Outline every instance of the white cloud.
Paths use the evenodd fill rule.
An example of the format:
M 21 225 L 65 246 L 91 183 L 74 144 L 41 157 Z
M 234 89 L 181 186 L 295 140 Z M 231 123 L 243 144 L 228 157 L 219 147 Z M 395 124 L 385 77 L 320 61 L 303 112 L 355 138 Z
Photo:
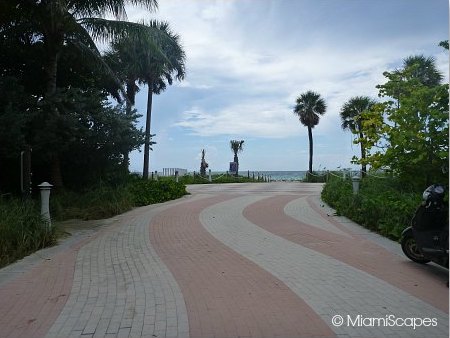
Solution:
M 175 85 L 186 93 L 173 116 L 164 127 L 168 132 L 176 131 L 178 135 L 206 137 L 222 136 L 251 137 L 277 139 L 306 135 L 306 130 L 292 113 L 296 97 L 304 91 L 313 90 L 321 94 L 329 108 L 314 131 L 314 137 L 324 137 L 323 144 L 333 148 L 337 139 L 348 139 L 340 128 L 339 111 L 344 102 L 355 95 L 367 95 L 377 99 L 376 85 L 386 82 L 382 72 L 400 66 L 404 57 L 418 53 L 429 55 L 430 45 L 439 41 L 432 41 L 436 33 L 423 28 L 418 32 L 402 30 L 402 20 L 406 19 L 412 29 L 416 26 L 414 18 L 419 15 L 413 11 L 396 14 L 378 15 L 377 21 L 351 13 L 342 8 L 343 15 L 352 19 L 352 25 L 348 26 L 338 17 L 322 18 L 320 9 L 327 1 L 302 2 L 302 13 L 293 13 L 288 10 L 296 6 L 294 1 L 274 1 L 264 0 L 254 1 L 210 0 L 206 1 L 166 0 L 160 2 L 158 13 L 148 14 L 132 8 L 128 10 L 129 18 L 136 22 L 144 17 L 167 20 L 174 31 L 179 34 L 187 56 L 186 80 Z M 351 145 L 333 154 L 316 155 L 321 162 L 339 161 L 339 158 L 351 158 Z M 436 52 L 437 64 L 448 80 L 448 52 Z M 308 6 L 315 6 L 315 18 L 308 17 Z M 284 6 L 283 17 L 273 9 L 277 6 Z M 328 21 L 340 24 L 335 30 Z M 388 26 L 382 26 L 386 15 Z M 359 24 L 361 31 L 353 31 Z M 267 16 L 258 17 L 261 12 Z
M 197 106 L 184 112 L 180 121 L 174 124 L 176 126 L 188 129 L 192 134 L 200 136 L 233 135 L 250 137 L 249 136 L 272 138 L 279 138 L 297 135 L 300 133 L 300 128 L 296 118 L 286 107 L 278 104 L 273 104 L 265 105 L 261 103 L 252 103 L 248 104 L 237 104 L 228 106 L 218 111 L 212 112 L 206 112 Z

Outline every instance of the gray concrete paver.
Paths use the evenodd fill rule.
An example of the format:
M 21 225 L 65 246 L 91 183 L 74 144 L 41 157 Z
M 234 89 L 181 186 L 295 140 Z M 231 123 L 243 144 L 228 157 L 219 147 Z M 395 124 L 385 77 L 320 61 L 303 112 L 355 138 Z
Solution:
M 448 337 L 448 315 L 426 303 L 375 277 L 332 258 L 279 237 L 253 224 L 242 216 L 242 211 L 246 206 L 264 198 L 265 196 L 246 195 L 242 197 L 220 203 L 206 209 L 201 213 L 200 218 L 205 228 L 216 238 L 231 248 L 259 265 L 284 282 L 317 312 L 322 315 L 324 319 L 337 334 L 346 334 L 352 337 L 378 337 L 395 332 L 404 337 L 422 337 L 427 335 Z M 437 319 L 439 327 L 433 330 L 426 328 L 412 329 L 385 327 L 359 327 L 347 326 L 335 327 L 330 324 L 333 315 L 352 316 L 363 314 L 368 317 L 374 317 L 378 314 L 386 315 L 387 311 L 391 311 L 397 317 L 405 318 L 430 316 Z M 319 285 L 318 280 L 323 281 Z

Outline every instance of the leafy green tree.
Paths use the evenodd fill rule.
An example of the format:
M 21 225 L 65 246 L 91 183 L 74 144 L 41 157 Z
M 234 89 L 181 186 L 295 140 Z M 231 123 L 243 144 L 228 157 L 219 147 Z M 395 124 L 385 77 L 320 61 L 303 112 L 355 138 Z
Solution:
M 156 8 L 156 0 L 107 0 L 82 1 L 48 0 L 41 1 L 35 0 L 27 1 L 11 0 L 6 5 L 2 5 L 2 20 L 0 30 L 3 35 L 8 35 L 11 31 L 16 32 L 20 31 L 28 34 L 28 44 L 39 45 L 42 50 L 42 67 L 44 78 L 44 97 L 47 108 L 53 110 L 51 116 L 57 121 L 59 112 L 54 105 L 57 91 L 57 78 L 61 55 L 67 45 L 78 52 L 79 58 L 85 62 L 102 69 L 107 74 L 109 69 L 103 61 L 93 39 L 109 39 L 142 30 L 142 25 L 123 21 L 126 17 L 125 4 L 129 3 L 137 5 L 141 5 L 150 10 Z M 52 147 L 50 147 L 53 176 L 53 183 L 58 188 L 62 187 L 62 177 L 60 169 L 59 153 Z M 104 18 L 110 14 L 118 20 L 108 20 Z
M 243 150 L 243 148 L 244 140 L 231 140 L 230 143 L 230 147 L 232 151 L 234 154 L 234 159 L 233 161 L 237 164 L 235 176 L 238 176 L 239 168 L 239 164 L 238 153 L 242 152 Z
M 99 101 L 100 94 L 95 90 L 88 92 L 77 89 L 71 89 L 66 92 L 65 107 L 60 107 L 68 117 L 67 129 L 70 129 L 71 138 L 67 142 L 65 151 L 61 155 L 68 188 L 77 189 L 83 187 L 95 185 L 100 181 L 113 183 L 119 180 L 126 173 L 122 165 L 123 158 L 122 149 L 126 148 L 133 150 L 137 149 L 143 144 L 144 136 L 143 131 L 136 128 L 137 120 L 140 116 L 133 110 L 127 113 L 123 105 L 114 106 L 108 102 L 107 97 L 103 95 Z M 80 172 L 85 173 L 80 176 Z
M 365 96 L 358 96 L 352 98 L 343 105 L 341 109 L 340 114 L 342 125 L 341 125 L 343 130 L 350 130 L 354 134 L 358 134 L 359 140 L 364 139 L 364 132 L 362 128 L 362 113 L 371 109 L 376 102 L 369 97 Z M 362 166 L 362 172 L 364 176 L 367 170 L 365 161 L 366 155 L 366 151 L 365 146 L 363 142 L 359 142 L 360 143 Z M 358 142 L 357 138 L 356 142 Z
M 325 112 L 327 107 L 325 101 L 321 98 L 319 94 L 312 91 L 307 91 L 299 96 L 296 100 L 296 105 L 294 109 L 294 113 L 298 116 L 301 123 L 308 128 L 309 148 L 309 173 L 312 173 L 313 163 L 313 141 L 312 130 L 319 122 L 321 114 L 322 116 Z
M 440 84 L 440 77 L 431 58 L 427 59 L 420 57 L 405 59 L 403 68 L 394 72 L 384 72 L 385 77 L 389 80 L 384 84 L 378 86 L 381 97 L 394 98 L 381 104 L 375 105 L 371 111 L 363 114 L 362 126 L 363 130 L 370 129 L 376 132 L 366 133 L 366 145 L 375 145 L 379 147 L 366 159 L 375 168 L 384 168 L 395 173 L 405 182 L 412 182 L 419 188 L 437 181 L 446 182 L 449 178 L 442 172 L 448 169 L 448 84 Z M 400 101 L 396 95 L 401 92 Z

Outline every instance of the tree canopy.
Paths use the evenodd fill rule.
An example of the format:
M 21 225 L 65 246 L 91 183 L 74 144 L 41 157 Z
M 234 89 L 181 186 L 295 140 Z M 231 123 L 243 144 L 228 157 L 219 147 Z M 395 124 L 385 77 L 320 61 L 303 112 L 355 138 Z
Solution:
M 412 56 L 405 59 L 401 69 L 383 73 L 388 82 L 378 86 L 380 97 L 387 100 L 374 105 L 372 109 L 363 113 L 362 126 L 365 133 L 359 140 L 369 151 L 368 156 L 359 162 L 369 164 L 375 169 L 382 168 L 399 176 L 401 180 L 421 187 L 437 182 L 443 183 L 448 182 L 448 169 L 449 107 L 448 84 L 441 84 L 442 76 L 436 69 L 434 59 L 421 56 Z

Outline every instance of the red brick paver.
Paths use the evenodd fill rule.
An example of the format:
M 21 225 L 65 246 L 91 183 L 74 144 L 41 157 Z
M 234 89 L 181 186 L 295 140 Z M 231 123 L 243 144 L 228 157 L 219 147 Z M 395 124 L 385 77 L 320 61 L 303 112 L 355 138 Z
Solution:
M 204 208 L 228 199 L 229 197 L 221 196 L 183 204 L 169 209 L 156 216 L 151 223 L 150 234 L 152 244 L 163 261 L 171 271 L 181 288 L 185 301 L 189 319 L 190 335 L 195 338 L 208 337 L 330 337 L 335 336 L 326 323 L 301 299 L 282 282 L 252 262 L 228 248 L 209 234 L 202 226 L 199 220 L 199 214 Z
M 377 277 L 415 296 L 448 313 L 448 290 L 442 279 L 434 275 L 419 273 L 417 268 L 408 262 L 406 258 L 402 259 L 370 241 L 359 238 L 350 238 L 318 228 L 296 220 L 284 214 L 284 206 L 297 197 L 293 196 L 276 196 L 259 201 L 244 209 L 243 215 L 250 221 L 266 230 L 286 239 L 334 258 Z M 326 216 L 321 214 L 323 218 L 330 219 Z M 349 231 L 340 226 L 341 230 Z
M 23 337 L 32 338 L 44 337 L 64 306 L 69 296 L 72 286 L 75 262 L 77 253 L 80 248 L 90 240 L 90 238 L 75 243 L 66 250 L 59 253 L 34 266 L 31 270 L 19 277 L 6 283 L 0 287 L 0 337 L 3 338 Z

